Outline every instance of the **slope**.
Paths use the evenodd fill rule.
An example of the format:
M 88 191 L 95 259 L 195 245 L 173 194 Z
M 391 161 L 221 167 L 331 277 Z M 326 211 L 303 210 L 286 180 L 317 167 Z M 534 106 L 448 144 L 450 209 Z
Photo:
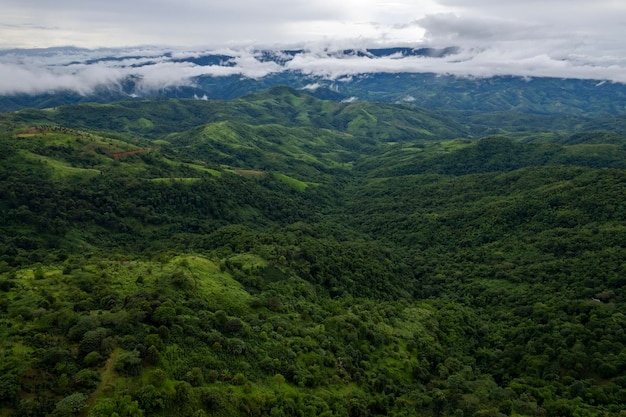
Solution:
M 131 104 L 75 107 L 77 114 L 88 108 L 80 129 L 60 125 L 54 110 L 3 115 L 0 142 L 0 355 L 1 416 L 142 415 L 168 416 L 359 415 L 600 415 L 617 416 L 624 411 L 624 317 L 626 237 L 624 138 L 616 134 L 585 131 L 547 131 L 537 134 L 507 129 L 511 137 L 464 138 L 421 135 L 417 129 L 445 118 L 425 118 L 403 106 L 354 105 L 320 101 L 287 89 L 276 89 L 230 103 L 207 103 L 217 112 L 220 106 L 236 115 L 230 120 L 184 117 L 187 101 L 141 103 L 142 117 L 167 132 L 144 139 L 135 124 L 122 120 L 102 121 Z M 394 124 L 414 120 L 401 140 L 391 140 Z M 105 131 L 116 122 L 125 127 L 119 132 Z M 181 110 L 175 118 L 167 109 Z
M 294 126 L 332 129 L 361 136 L 380 137 L 389 140 L 400 140 L 409 136 L 428 137 L 453 137 L 462 134 L 459 126 L 443 116 L 414 107 L 364 103 L 339 103 L 321 100 L 286 87 L 276 87 L 267 91 L 230 101 L 175 100 L 141 101 L 126 101 L 115 104 L 81 104 L 64 106 L 42 111 L 30 109 L 19 112 L 13 117 L 17 122 L 31 124 L 56 124 L 78 129 L 85 128 L 153 137 L 169 133 L 184 131 L 203 124 L 219 121 L 237 121 L 251 125 L 279 123 L 288 126 Z

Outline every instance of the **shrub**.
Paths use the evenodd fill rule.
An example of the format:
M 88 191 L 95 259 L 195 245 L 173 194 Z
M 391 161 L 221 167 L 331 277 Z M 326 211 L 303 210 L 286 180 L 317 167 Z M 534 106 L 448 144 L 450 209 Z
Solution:
M 119 356 L 114 366 L 115 371 L 123 375 L 128 376 L 135 376 L 140 374 L 141 370 L 141 361 L 138 351 L 123 351 Z

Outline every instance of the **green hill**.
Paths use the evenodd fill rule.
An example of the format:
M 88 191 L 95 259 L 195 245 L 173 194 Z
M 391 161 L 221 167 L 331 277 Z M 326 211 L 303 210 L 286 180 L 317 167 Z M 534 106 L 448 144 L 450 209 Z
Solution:
M 626 276 L 625 139 L 611 119 L 594 118 L 593 123 L 529 129 L 515 123 L 498 125 L 499 118 L 452 117 L 408 106 L 323 101 L 287 88 L 276 88 L 228 102 L 163 100 L 102 105 L 82 104 L 41 111 L 27 110 L 0 117 L 0 416 L 447 416 L 621 416 L 625 411 L 626 346 L 624 308 Z M 498 129 L 499 136 L 470 137 L 482 129 Z
M 460 134 L 460 128 L 452 121 L 440 115 L 410 106 L 404 106 L 364 103 L 342 103 L 320 100 L 288 87 L 275 87 L 269 90 L 230 101 L 175 100 L 132 101 L 109 104 L 79 104 L 62 106 L 46 110 L 23 110 L 15 114 L 15 121 L 31 124 L 55 124 L 79 129 L 86 128 L 152 137 L 175 132 L 181 132 L 208 123 L 223 121 L 235 121 L 252 125 L 277 124 L 292 126 L 332 129 L 362 136 L 375 136 L 387 140 L 395 140 L 412 137 L 434 138 L 453 137 Z

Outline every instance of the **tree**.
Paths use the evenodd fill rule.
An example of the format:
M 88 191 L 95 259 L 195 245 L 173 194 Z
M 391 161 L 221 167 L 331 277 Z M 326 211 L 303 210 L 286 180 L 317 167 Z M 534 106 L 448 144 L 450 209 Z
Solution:
M 119 417 L 144 417 L 144 410 L 139 407 L 139 403 L 137 401 L 133 401 L 129 395 L 125 395 L 119 397 L 99 399 L 97 403 L 91 409 L 87 417 L 112 417 L 116 415 Z
M 130 376 L 135 376 L 140 374 L 141 370 L 141 361 L 140 356 L 138 351 L 134 350 L 135 351 L 124 351 L 120 353 L 114 366 L 115 370 L 123 375 Z
M 161 362 L 161 355 L 158 349 L 153 345 L 151 345 L 147 350 L 146 352 L 145 359 L 148 364 L 153 365 L 159 365 Z
M 86 401 L 88 397 L 84 394 L 80 393 L 74 393 L 64 398 L 58 402 L 52 415 L 55 417 L 69 417 L 75 415 L 84 409 L 86 405 Z
M 98 386 L 100 379 L 100 373 L 96 372 L 89 369 L 83 369 L 75 374 L 73 378 L 75 383 L 87 389 L 92 389 Z
M 18 377 L 15 373 L 11 372 L 4 372 L 0 377 L 0 402 L 8 404 L 14 403 L 17 394 L 21 388 Z

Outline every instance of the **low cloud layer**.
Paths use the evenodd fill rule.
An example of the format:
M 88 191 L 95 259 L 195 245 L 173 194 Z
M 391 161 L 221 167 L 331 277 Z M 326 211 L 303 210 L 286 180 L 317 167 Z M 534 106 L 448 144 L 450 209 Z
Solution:
M 595 57 L 577 53 L 577 49 L 566 49 L 561 39 L 549 39 L 544 42 L 544 51 L 537 51 L 533 40 L 520 41 L 503 37 L 497 42 L 486 48 L 467 44 L 458 48 L 455 53 L 439 57 L 434 57 L 397 53 L 371 54 L 361 45 L 349 50 L 330 48 L 328 44 L 312 44 L 295 54 L 277 52 L 270 54 L 248 49 L 197 50 L 193 51 L 151 48 L 103 49 L 94 50 L 67 48 L 13 50 L 0 52 L 0 95 L 37 94 L 68 90 L 87 95 L 100 88 L 119 89 L 123 82 L 131 78 L 137 83 L 135 89 L 139 94 L 171 87 L 194 86 L 197 77 L 204 76 L 219 77 L 232 75 L 250 78 L 258 78 L 287 71 L 333 80 L 369 73 L 434 73 L 475 77 L 488 77 L 500 75 L 592 79 L 626 83 L 626 60 L 618 57 Z M 447 33 L 473 32 L 480 38 L 498 36 L 498 25 L 482 30 L 478 21 L 461 22 L 450 16 L 433 16 L 426 19 L 425 27 L 447 28 Z M 446 20 L 447 25 L 432 22 Z M 527 26 L 518 30 L 530 30 Z
M 110 49 L 90 50 L 70 48 L 56 48 L 39 50 L 11 50 L 0 53 L 0 94 L 5 95 L 20 94 L 40 94 L 67 90 L 86 95 L 99 88 L 119 89 L 122 83 L 130 78 L 137 82 L 136 90 L 148 92 L 171 87 L 194 86 L 194 78 L 201 76 L 224 76 L 237 75 L 256 79 L 285 69 L 273 62 L 263 62 L 249 52 L 239 52 L 231 50 L 192 52 L 146 49 Z M 205 55 L 211 53 L 227 54 L 231 57 L 221 65 L 198 65 L 184 59 Z

